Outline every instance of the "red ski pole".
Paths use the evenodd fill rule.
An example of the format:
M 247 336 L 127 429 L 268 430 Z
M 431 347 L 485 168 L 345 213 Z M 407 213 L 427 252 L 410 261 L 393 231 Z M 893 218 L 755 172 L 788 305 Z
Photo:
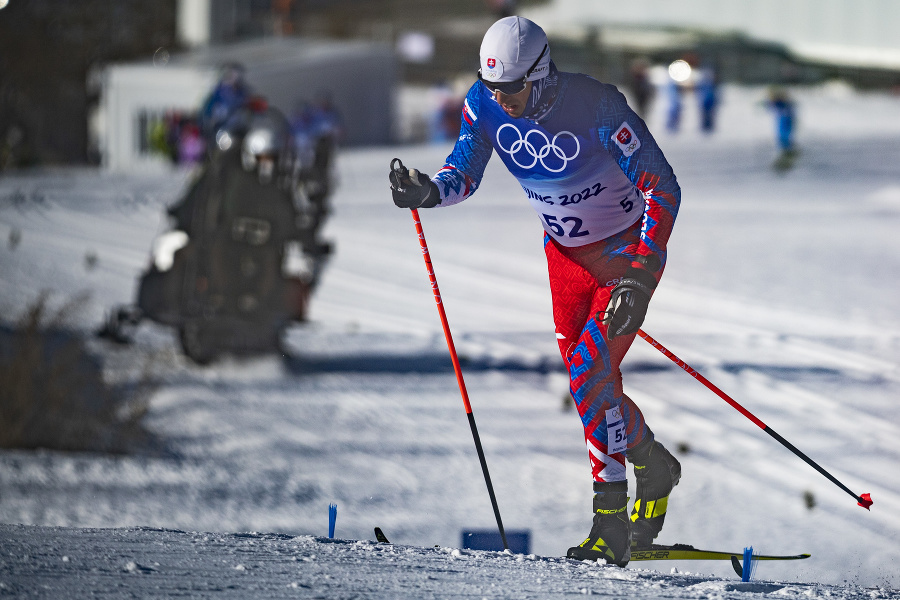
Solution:
M 455 347 L 442 301 L 436 277 L 417 210 L 411 210 L 435 300 L 461 395 L 485 480 L 504 549 L 509 549 L 497 502 L 473 414 Z M 403 168 L 401 163 L 399 168 Z
M 869 510 L 873 502 L 869 493 L 858 495 L 853 492 L 823 468 L 769 427 L 740 404 L 726 394 L 716 386 L 642 330 L 638 330 L 638 335 L 645 340 L 680 367 L 733 407 L 768 434 L 827 478 L 858 501 L 858 505 Z

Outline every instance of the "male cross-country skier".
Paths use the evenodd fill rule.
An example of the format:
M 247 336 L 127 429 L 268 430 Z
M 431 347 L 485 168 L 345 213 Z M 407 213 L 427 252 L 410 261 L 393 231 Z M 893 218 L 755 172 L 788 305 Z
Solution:
M 581 74 L 559 72 L 551 59 L 546 33 L 530 20 L 515 16 L 501 19 L 488 29 L 481 45 L 478 79 L 466 95 L 459 138 L 445 165 L 432 179 L 416 170 L 392 170 L 389 176 L 395 205 L 411 209 L 449 206 L 463 201 L 476 191 L 493 150 L 517 179 L 542 222 L 558 344 L 570 376 L 570 389 L 583 423 L 593 478 L 593 525 L 586 541 L 568 550 L 567 557 L 583 560 L 601 559 L 623 567 L 629 562 L 632 548 L 649 547 L 663 525 L 669 494 L 680 478 L 680 463 L 655 439 L 637 405 L 623 392 L 620 364 L 643 321 L 651 297 L 665 266 L 667 242 L 680 204 L 680 190 L 672 170 L 641 118 L 635 114 L 615 87 Z M 625 459 L 633 464 L 638 488 L 629 519 Z

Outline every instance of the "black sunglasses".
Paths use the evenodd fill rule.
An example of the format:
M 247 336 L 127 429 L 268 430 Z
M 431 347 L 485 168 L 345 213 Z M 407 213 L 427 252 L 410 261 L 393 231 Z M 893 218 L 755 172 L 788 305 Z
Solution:
M 546 43 L 541 53 L 535 61 L 520 80 L 515 80 L 511 82 L 496 83 L 485 80 L 482 76 L 480 68 L 478 72 L 478 79 L 492 92 L 500 92 L 505 95 L 512 95 L 517 94 L 523 91 L 527 85 L 527 80 L 547 51 L 549 47 Z

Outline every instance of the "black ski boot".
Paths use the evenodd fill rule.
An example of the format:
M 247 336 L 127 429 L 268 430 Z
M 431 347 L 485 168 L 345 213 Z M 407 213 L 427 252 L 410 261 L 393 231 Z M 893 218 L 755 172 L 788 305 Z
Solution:
M 631 524 L 627 515 L 628 498 L 626 481 L 620 482 L 594 482 L 593 512 L 594 510 L 593 525 L 588 538 L 580 545 L 568 549 L 567 557 L 579 560 L 591 560 L 604 559 L 608 563 L 623 567 L 629 562 L 631 554 Z
M 678 484 L 681 474 L 680 464 L 651 434 L 637 446 L 626 451 L 626 459 L 634 465 L 637 486 L 635 502 L 631 513 L 632 529 L 632 548 L 648 548 L 662 529 L 667 509 L 668 498 L 674 486 Z

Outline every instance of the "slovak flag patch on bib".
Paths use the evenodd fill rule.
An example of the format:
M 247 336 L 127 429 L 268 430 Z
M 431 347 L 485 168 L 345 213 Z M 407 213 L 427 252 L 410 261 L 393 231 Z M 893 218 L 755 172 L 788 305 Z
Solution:
M 634 131 L 627 122 L 623 122 L 611 138 L 621 150 L 625 157 L 630 157 L 636 150 L 640 148 L 641 143 Z

